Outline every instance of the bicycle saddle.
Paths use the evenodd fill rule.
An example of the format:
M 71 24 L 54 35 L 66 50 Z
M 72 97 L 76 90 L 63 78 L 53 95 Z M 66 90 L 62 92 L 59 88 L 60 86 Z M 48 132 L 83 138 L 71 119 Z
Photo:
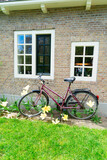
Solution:
M 75 77 L 71 77 L 69 78 L 65 78 L 64 81 L 68 82 L 72 82 L 73 83 L 74 82 L 76 78 Z

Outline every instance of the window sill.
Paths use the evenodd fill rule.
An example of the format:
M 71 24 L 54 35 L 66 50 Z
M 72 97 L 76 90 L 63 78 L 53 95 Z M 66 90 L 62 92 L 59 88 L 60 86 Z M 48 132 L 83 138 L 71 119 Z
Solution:
M 96 77 L 81 77 L 75 76 L 77 82 L 78 81 L 91 81 L 96 82 Z
M 18 74 L 13 76 L 15 77 L 13 78 L 21 78 L 25 79 L 23 78 L 27 79 L 25 78 L 30 79 L 36 79 L 40 76 L 38 75 L 34 75 L 36 76 L 30 75 L 23 75 L 19 74 L 21 75 Z M 46 79 L 53 80 L 54 78 L 54 76 L 44 76 L 43 74 L 42 79 Z

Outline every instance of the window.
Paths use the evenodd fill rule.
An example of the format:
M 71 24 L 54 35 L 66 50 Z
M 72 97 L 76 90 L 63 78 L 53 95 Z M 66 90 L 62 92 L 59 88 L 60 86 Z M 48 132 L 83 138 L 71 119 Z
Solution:
M 43 74 L 43 78 L 46 79 L 54 79 L 54 51 L 55 35 L 55 31 L 53 30 L 44 30 L 42 31 L 15 31 L 14 36 L 14 49 L 15 53 L 14 66 L 15 68 L 14 73 L 16 78 L 35 78 L 41 73 Z
M 36 73 L 38 74 L 43 73 L 45 76 L 45 74 L 48 75 L 50 74 L 50 62 L 51 52 L 50 54 L 51 48 L 51 35 L 37 35 L 37 56 L 36 54 L 37 58 L 37 69 Z
M 77 80 L 90 81 L 96 81 L 97 69 L 98 57 L 98 53 L 99 43 L 97 42 L 75 42 L 73 43 L 72 44 L 71 61 L 71 76 L 75 76 Z

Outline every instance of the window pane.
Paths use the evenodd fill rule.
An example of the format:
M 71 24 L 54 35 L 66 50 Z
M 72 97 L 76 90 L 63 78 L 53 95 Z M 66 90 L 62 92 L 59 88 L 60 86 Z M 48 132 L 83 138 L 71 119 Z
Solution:
M 32 45 L 26 45 L 26 52 L 24 53 L 28 54 L 32 54 Z
M 82 76 L 82 70 L 84 69 L 80 68 L 74 68 L 74 75 L 77 76 Z
M 45 66 L 44 69 L 44 73 L 50 73 L 50 67 L 49 66 Z
M 75 60 L 75 66 L 82 66 L 83 64 L 83 58 L 81 57 L 76 57 Z
M 18 74 L 24 74 L 24 66 L 18 66 Z
M 24 42 L 24 35 L 18 35 L 18 44 L 23 44 Z
M 38 53 L 36 54 L 43 54 L 44 50 L 43 48 L 45 48 L 41 45 L 39 45 L 38 48 Z
M 77 48 L 76 46 L 75 55 L 83 55 L 83 51 L 84 47 L 78 46 Z
M 85 55 L 93 55 L 94 47 L 92 46 L 88 46 L 90 47 L 86 47 L 85 51 Z
M 26 66 L 26 74 L 32 74 L 32 67 L 30 66 Z
M 45 56 L 45 60 L 44 64 L 46 65 L 50 63 L 50 56 Z
M 38 64 L 43 64 L 43 56 L 38 56 Z
M 50 46 L 45 46 L 45 54 L 50 54 Z
M 84 68 L 84 76 L 87 77 L 92 77 L 92 68 Z
M 24 54 L 24 45 L 18 45 L 18 54 Z
M 91 57 L 87 57 L 89 58 L 85 58 L 85 66 L 93 66 L 93 58 Z
M 44 44 L 44 37 L 42 36 L 38 36 L 39 45 L 42 44 Z
M 18 56 L 18 64 L 24 64 L 24 56 Z
M 45 37 L 45 44 L 50 44 L 50 36 L 46 36 L 48 37 Z
M 32 64 L 32 56 L 26 56 L 25 59 L 25 63 L 28 64 Z
M 32 35 L 25 35 L 25 43 L 32 43 Z
M 43 73 L 43 66 L 39 66 L 37 69 L 37 73 Z

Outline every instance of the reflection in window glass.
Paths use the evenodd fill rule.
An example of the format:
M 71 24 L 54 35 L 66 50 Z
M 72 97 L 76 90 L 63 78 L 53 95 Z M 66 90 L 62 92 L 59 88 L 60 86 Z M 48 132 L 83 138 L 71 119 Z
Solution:
M 24 64 L 24 56 L 18 56 L 18 64 Z
M 84 69 L 80 68 L 74 68 L 74 75 L 77 76 L 82 76 L 82 70 Z
M 83 55 L 83 48 L 85 47 L 77 46 L 76 48 L 75 55 Z
M 38 48 L 38 54 L 43 54 L 44 50 L 44 49 L 43 45 L 39 45 Z
M 25 53 L 28 54 L 32 54 L 32 45 L 26 45 L 25 49 Z
M 93 55 L 94 49 L 94 47 L 92 46 L 87 46 L 85 51 L 85 55 Z
M 47 66 L 44 67 L 44 72 L 46 73 L 50 73 L 50 68 Z
M 83 57 L 76 57 L 75 60 L 75 66 L 82 66 L 83 64 Z
M 38 39 L 39 45 L 43 45 L 44 43 L 44 38 L 41 36 L 39 36 Z
M 44 63 L 45 65 L 49 65 L 50 61 L 50 56 L 45 56 L 45 60 Z
M 38 64 L 43 64 L 43 56 L 38 56 Z
M 25 35 L 25 43 L 32 43 L 32 35 Z
M 32 64 L 32 56 L 26 56 L 25 59 L 25 63 L 28 64 Z
M 48 54 L 49 56 L 50 52 L 50 46 L 45 46 L 45 54 Z
M 87 77 L 92 77 L 92 68 L 84 68 L 84 76 Z
M 48 44 L 49 46 L 50 42 L 50 37 L 46 37 L 45 40 L 45 44 Z
M 85 61 L 85 66 L 93 66 L 93 58 L 92 57 L 88 57 L 88 59 L 86 56 Z
M 18 45 L 18 54 L 24 54 L 24 45 Z
M 26 74 L 32 74 L 32 67 L 30 66 L 26 66 Z
M 18 35 L 18 44 L 24 44 L 24 35 Z
M 18 66 L 18 74 L 24 74 L 24 66 Z
M 38 73 L 36 74 L 43 73 L 43 68 L 45 67 L 41 66 L 38 66 Z

